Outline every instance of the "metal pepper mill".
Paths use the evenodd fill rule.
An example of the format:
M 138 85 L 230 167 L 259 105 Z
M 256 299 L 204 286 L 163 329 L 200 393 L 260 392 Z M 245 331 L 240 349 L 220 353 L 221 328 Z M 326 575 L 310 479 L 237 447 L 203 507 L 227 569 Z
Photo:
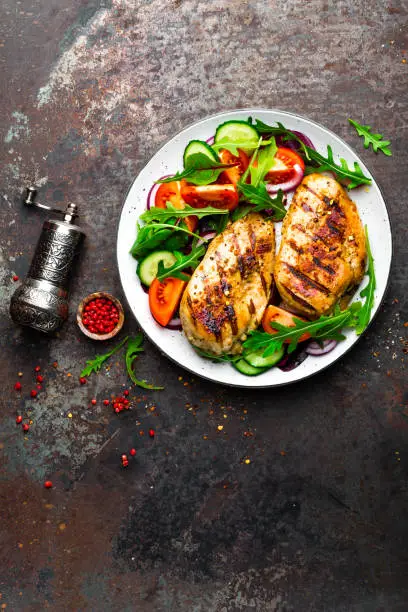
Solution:
M 62 214 L 64 220 L 50 219 L 44 222 L 42 230 L 26 280 L 15 292 L 11 298 L 10 313 L 14 322 L 27 326 L 46 333 L 52 333 L 59 329 L 68 316 L 68 290 L 72 267 L 76 255 L 85 236 L 85 232 L 73 222 L 78 215 L 78 207 L 71 203 L 63 210 L 36 202 L 36 191 L 35 187 L 28 187 L 25 194 L 24 204 L 30 207 L 35 207 Z

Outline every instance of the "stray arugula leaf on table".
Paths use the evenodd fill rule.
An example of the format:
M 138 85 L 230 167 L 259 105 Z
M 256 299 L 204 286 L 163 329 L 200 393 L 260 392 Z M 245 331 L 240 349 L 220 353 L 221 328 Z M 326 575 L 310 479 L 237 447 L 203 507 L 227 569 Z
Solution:
M 367 150 L 371 144 L 374 151 L 376 154 L 380 149 L 386 156 L 390 156 L 393 154 L 388 146 L 392 143 L 388 140 L 383 140 L 383 136 L 380 134 L 375 134 L 371 132 L 372 127 L 368 126 L 364 126 L 353 120 L 350 117 L 348 120 L 352 126 L 356 129 L 358 135 L 364 137 L 364 146 Z
M 177 251 L 173 251 L 173 254 L 176 260 L 169 268 L 165 268 L 162 260 L 158 265 L 157 279 L 161 282 L 168 277 L 174 277 L 187 282 L 190 278 L 190 275 L 184 273 L 183 270 L 190 268 L 195 269 L 199 264 L 206 251 L 204 245 L 192 249 L 191 253 L 184 255 Z
M 164 179 L 156 181 L 156 183 L 167 183 L 183 179 L 187 179 L 189 183 L 197 185 L 206 185 L 215 182 L 221 173 L 227 168 L 232 167 L 237 164 L 226 164 L 214 161 L 204 154 L 202 153 L 195 153 L 188 156 L 184 170 Z
M 376 279 L 374 267 L 374 258 L 373 258 L 369 241 L 367 226 L 365 226 L 366 241 L 366 245 L 368 260 L 366 275 L 368 276 L 368 282 L 365 288 L 360 293 L 361 298 L 362 297 L 366 299 L 361 309 L 358 314 L 358 322 L 356 326 L 356 331 L 357 335 L 361 335 L 361 334 L 369 324 L 371 316 L 371 312 L 374 305 L 374 294 L 376 287 Z
M 122 347 L 128 340 L 128 336 L 126 336 L 120 343 L 108 352 L 102 355 L 96 355 L 93 360 L 87 360 L 85 368 L 81 371 L 80 378 L 89 376 L 93 372 L 97 373 L 101 368 L 103 363 L 108 359 Z
M 160 386 L 155 386 L 146 382 L 145 380 L 141 380 L 136 378 L 133 368 L 133 364 L 135 360 L 138 356 L 144 350 L 142 346 L 144 338 L 143 339 L 143 335 L 140 331 L 135 337 L 129 339 L 126 352 L 125 359 L 126 364 L 127 372 L 130 378 L 134 384 L 142 388 L 153 390 L 162 390 L 165 388 Z

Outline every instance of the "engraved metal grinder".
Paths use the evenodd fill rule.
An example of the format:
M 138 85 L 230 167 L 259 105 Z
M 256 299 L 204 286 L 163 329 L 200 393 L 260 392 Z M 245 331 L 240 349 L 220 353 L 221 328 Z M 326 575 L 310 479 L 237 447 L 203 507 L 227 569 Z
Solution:
M 20 287 L 16 290 L 11 299 L 10 312 L 13 321 L 46 333 L 52 333 L 59 329 L 68 316 L 68 294 L 69 282 L 74 261 L 86 232 L 73 223 L 79 212 L 75 204 L 69 203 L 65 210 L 54 208 L 36 201 L 36 191 L 35 187 L 28 187 L 26 193 L 24 204 L 30 207 L 34 206 L 43 209 L 62 214 L 64 220 L 50 219 L 44 222 L 42 230 L 27 277 Z

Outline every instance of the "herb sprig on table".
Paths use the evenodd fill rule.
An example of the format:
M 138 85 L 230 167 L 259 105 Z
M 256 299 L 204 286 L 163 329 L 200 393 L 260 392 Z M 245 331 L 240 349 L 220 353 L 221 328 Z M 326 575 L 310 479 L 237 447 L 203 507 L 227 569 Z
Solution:
M 128 375 L 134 384 L 145 389 L 157 390 L 161 390 L 165 387 L 156 386 L 136 378 L 133 368 L 133 364 L 138 355 L 145 350 L 142 348 L 143 340 L 143 335 L 140 331 L 135 337 L 126 336 L 121 342 L 108 352 L 102 355 L 98 355 L 92 360 L 87 360 L 85 368 L 81 372 L 80 377 L 84 378 L 89 376 L 93 373 L 98 373 L 100 370 L 104 362 L 106 361 L 123 347 L 127 343 L 125 358 L 125 361 Z
M 371 133 L 371 126 L 364 126 L 353 120 L 350 117 L 348 120 L 352 126 L 356 129 L 358 135 L 364 138 L 364 146 L 367 150 L 371 144 L 373 152 L 377 153 L 379 150 L 387 156 L 393 156 L 389 146 L 392 143 L 388 140 L 384 140 L 382 134 Z

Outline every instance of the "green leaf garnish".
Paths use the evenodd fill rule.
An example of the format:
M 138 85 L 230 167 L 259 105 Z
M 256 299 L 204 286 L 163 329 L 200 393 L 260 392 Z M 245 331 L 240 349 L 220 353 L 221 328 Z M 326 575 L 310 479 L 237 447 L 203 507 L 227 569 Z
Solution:
M 238 355 L 234 356 L 233 355 L 225 354 L 216 355 L 205 351 L 195 346 L 193 347 L 195 351 L 201 356 L 211 360 L 215 362 L 226 362 L 233 363 L 241 359 L 242 359 L 242 355 Z
M 353 120 L 350 117 L 348 120 L 350 123 L 356 130 L 358 135 L 364 137 L 364 146 L 367 150 L 371 144 L 374 151 L 376 153 L 380 150 L 387 156 L 391 156 L 392 153 L 388 145 L 392 143 L 388 140 L 383 140 L 383 136 L 380 134 L 372 134 L 370 126 L 364 126 Z
M 256 206 L 240 206 L 232 213 L 232 220 L 235 221 L 243 217 L 250 212 L 260 212 L 265 210 L 272 209 L 274 212 L 273 220 L 282 220 L 286 214 L 286 210 L 283 204 L 283 193 L 280 189 L 275 198 L 271 198 L 266 188 L 266 184 L 262 182 L 256 187 L 245 183 L 239 182 L 237 186 L 244 200 Z
M 354 161 L 354 170 L 349 167 L 345 159 L 340 158 L 340 166 L 334 160 L 332 149 L 329 144 L 327 147 L 327 159 L 317 151 L 310 148 L 306 147 L 310 160 L 316 164 L 316 166 L 308 165 L 306 168 L 306 173 L 321 172 L 327 171 L 334 172 L 337 178 L 350 181 L 347 186 L 349 190 L 357 187 L 363 184 L 371 184 L 371 179 L 365 176 L 358 163 Z
M 374 267 L 374 258 L 373 258 L 369 241 L 367 226 L 365 226 L 366 240 L 366 246 L 368 258 L 368 262 L 366 274 L 368 277 L 368 282 L 365 288 L 360 293 L 361 298 L 362 297 L 366 299 L 361 309 L 358 314 L 358 322 L 356 326 L 356 331 L 357 335 L 361 334 L 369 324 L 371 316 L 371 312 L 374 305 L 374 294 L 376 287 L 376 279 Z
M 93 360 L 87 360 L 85 368 L 81 371 L 80 378 L 89 376 L 93 372 L 97 373 L 101 368 L 102 364 L 121 348 L 125 344 L 128 339 L 127 335 L 120 343 L 108 352 L 102 355 L 96 355 Z
M 206 251 L 205 245 L 202 245 L 197 248 L 193 248 L 190 254 L 184 255 L 178 251 L 174 251 L 173 254 L 177 260 L 169 268 L 165 268 L 162 260 L 159 262 L 158 267 L 157 279 L 161 282 L 168 277 L 174 277 L 187 282 L 191 277 L 183 272 L 186 268 L 190 268 L 195 269 L 199 264 Z
M 254 160 L 251 160 L 250 166 L 251 184 L 256 187 L 258 186 L 268 172 L 273 166 L 275 162 L 275 155 L 278 148 L 276 144 L 275 138 L 272 138 L 269 145 L 259 150 L 256 157 L 257 165 L 254 165 Z
M 198 209 L 191 207 L 185 203 L 184 209 L 177 209 L 172 206 L 170 202 L 166 203 L 167 208 L 165 209 L 154 207 L 140 215 L 140 219 L 146 223 L 150 223 L 154 221 L 165 221 L 176 216 L 182 218 L 194 215 L 200 218 L 211 215 L 226 215 L 230 212 L 225 209 L 221 209 L 210 207 L 206 207 Z
M 261 140 L 254 148 L 254 142 L 244 141 L 237 142 L 237 141 L 232 142 L 225 139 L 223 139 L 212 145 L 212 148 L 217 151 L 225 149 L 231 152 L 234 156 L 239 157 L 239 149 L 244 150 L 251 150 L 255 148 L 262 147 L 266 146 L 274 142 L 274 139 L 268 140 Z
M 143 336 L 140 331 L 135 337 L 129 339 L 126 352 L 125 359 L 126 364 L 127 372 L 130 378 L 134 384 L 142 388 L 153 390 L 161 390 L 165 388 L 160 386 L 155 386 L 146 382 L 145 380 L 140 380 L 136 378 L 133 368 L 133 364 L 135 360 L 138 356 L 144 349 L 142 348 L 143 340 Z
M 232 167 L 237 164 L 226 164 L 212 160 L 211 158 L 202 153 L 194 153 L 187 158 L 186 166 L 182 172 L 177 172 L 175 175 L 156 181 L 156 183 L 167 183 L 184 179 L 188 180 L 188 182 L 197 185 L 206 185 L 212 183 L 217 180 L 221 172 L 227 168 Z

